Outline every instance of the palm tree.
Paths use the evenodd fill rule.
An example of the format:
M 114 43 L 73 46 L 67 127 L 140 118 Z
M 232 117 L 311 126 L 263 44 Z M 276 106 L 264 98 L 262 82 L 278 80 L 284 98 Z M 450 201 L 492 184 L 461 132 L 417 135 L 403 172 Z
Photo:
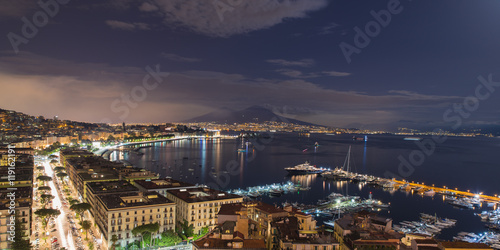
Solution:
M 194 234 L 194 226 L 187 221 L 188 220 L 183 220 L 183 222 L 179 224 L 180 228 L 179 232 L 180 231 L 181 232 L 180 234 L 183 239 L 186 239 L 193 236 Z
M 87 241 L 88 237 L 88 233 L 87 235 L 89 229 L 91 228 L 91 224 L 90 221 L 86 220 L 85 220 L 83 221 L 82 221 L 79 223 L 82 229 L 85 230 L 86 236 L 85 240 L 86 239 Z

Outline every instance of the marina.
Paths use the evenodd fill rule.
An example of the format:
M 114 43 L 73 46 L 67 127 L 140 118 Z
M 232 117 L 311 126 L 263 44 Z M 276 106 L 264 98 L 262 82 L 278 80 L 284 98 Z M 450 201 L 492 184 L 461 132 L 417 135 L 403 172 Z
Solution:
M 399 148 L 404 144 L 412 146 L 400 136 L 371 136 L 368 144 L 353 142 L 351 136 L 312 135 L 310 137 L 296 137 L 292 135 L 281 136 L 275 135 L 272 144 L 266 144 L 262 150 L 255 148 L 244 153 L 236 154 L 237 149 L 244 148 L 241 140 L 222 140 L 176 141 L 144 149 L 145 156 L 130 160 L 135 164 L 142 164 L 148 168 L 155 165 L 152 160 L 173 167 L 159 170 L 163 176 L 170 176 L 195 183 L 203 183 L 216 182 L 228 174 L 230 178 L 222 189 L 254 199 L 277 205 L 286 202 L 314 216 L 320 225 L 326 225 L 340 215 L 359 210 L 377 211 L 382 215 L 393 219 L 395 224 L 405 221 L 419 221 L 419 213 L 422 212 L 458 220 L 457 225 L 443 230 L 438 234 L 440 239 L 450 240 L 461 231 L 481 232 L 489 222 L 474 213 L 480 214 L 484 210 L 492 210 L 498 207 L 498 197 L 458 190 L 470 187 L 459 184 L 470 175 L 459 175 L 441 182 L 437 175 L 424 175 L 433 169 L 426 166 L 411 177 L 420 180 L 425 179 L 427 184 L 378 177 L 383 175 L 386 168 L 376 168 L 394 162 L 386 155 L 395 155 L 392 148 Z M 326 170 L 319 174 L 304 174 L 290 175 L 285 168 L 307 162 Z M 238 163 L 239 171 L 234 174 L 226 172 L 225 167 L 217 168 L 218 165 L 223 166 L 234 160 Z M 369 200 L 369 193 L 387 207 L 369 207 L 369 201 L 363 204 L 364 199 Z M 494 194 L 496 190 L 494 185 L 482 185 L 475 189 Z M 343 194 L 341 204 L 337 207 L 330 197 L 332 193 Z M 450 139 L 450 143 L 443 146 L 467 145 L 459 139 Z M 480 139 L 477 143 L 484 146 L 491 144 L 490 139 Z M 448 186 L 445 190 L 429 183 L 436 183 Z M 350 145 L 352 154 L 349 158 L 345 157 Z M 449 167 L 447 173 L 463 169 Z M 493 175 L 481 175 L 482 179 L 488 180 Z M 312 151 L 315 141 L 322 145 Z M 308 152 L 301 152 L 305 147 L 309 147 Z M 363 153 L 366 149 L 366 167 Z M 418 206 L 420 211 L 411 211 Z M 431 161 L 428 165 L 437 164 Z
M 301 190 L 305 191 L 311 189 L 308 187 L 304 187 L 298 184 L 294 183 L 290 181 L 285 183 L 275 183 L 267 185 L 259 186 L 249 187 L 243 190 L 241 189 L 236 189 L 228 191 L 230 193 L 243 196 L 250 198 L 256 198 L 265 195 L 276 196 L 280 196 L 285 193 L 296 192 Z
M 466 232 L 459 232 L 457 236 L 453 237 L 454 240 L 459 241 L 463 241 L 471 243 L 483 243 L 488 245 L 495 249 L 500 249 L 500 234 L 493 232 L 486 232 L 478 234 Z
M 477 206 L 481 206 L 485 204 L 489 207 L 497 207 L 500 201 L 500 197 L 496 196 L 485 195 L 482 193 L 474 193 L 467 191 L 461 191 L 457 189 L 452 189 L 445 187 L 440 188 L 433 185 L 429 186 L 422 183 L 409 182 L 405 180 L 390 179 L 356 173 L 349 171 L 348 168 L 343 167 L 323 172 L 321 176 L 327 179 L 340 180 L 348 180 L 354 182 L 364 182 L 370 185 L 377 186 L 387 189 L 398 190 L 415 193 L 426 196 L 433 196 L 440 193 L 446 201 L 450 204 L 457 207 L 469 209 L 473 209 Z
M 403 221 L 398 224 L 400 225 L 394 225 L 394 230 L 406 234 L 420 234 L 428 236 L 434 236 L 440 233 L 443 229 L 448 228 L 455 226 L 457 220 L 445 218 L 438 218 L 436 214 L 435 216 L 423 213 L 422 212 L 419 221 Z

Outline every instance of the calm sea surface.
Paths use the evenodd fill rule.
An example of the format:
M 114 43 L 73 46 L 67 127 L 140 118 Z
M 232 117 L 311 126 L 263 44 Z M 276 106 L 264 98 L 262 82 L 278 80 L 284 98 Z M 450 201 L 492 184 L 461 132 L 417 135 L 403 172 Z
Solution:
M 372 193 L 374 198 L 391 204 L 390 210 L 380 213 L 394 219 L 395 223 L 405 220 L 417 220 L 421 212 L 455 219 L 459 221 L 454 228 L 444 229 L 438 237 L 449 240 L 459 232 L 464 231 L 479 233 L 485 231 L 484 224 L 475 214 L 483 209 L 469 210 L 457 209 L 444 202 L 442 196 L 426 197 L 400 191 L 388 192 L 381 189 L 359 184 L 327 180 L 315 175 L 289 177 L 283 168 L 297 165 L 306 161 L 318 166 L 332 168 L 343 165 L 350 145 L 351 147 L 351 171 L 383 177 L 389 172 L 404 177 L 408 180 L 441 187 L 445 186 L 473 192 L 483 192 L 490 195 L 500 194 L 500 138 L 478 138 L 448 137 L 446 141 L 436 145 L 434 152 L 422 160 L 414 158 L 422 163 L 410 173 L 399 172 L 400 158 L 408 159 L 412 151 L 420 149 L 415 141 L 405 141 L 403 136 L 381 135 L 369 135 L 367 141 L 353 141 L 352 135 L 333 135 L 313 134 L 309 137 L 302 137 L 294 133 L 286 134 L 274 134 L 269 138 L 252 139 L 248 144 L 240 139 L 223 139 L 185 140 L 148 144 L 153 146 L 140 149 L 145 155 L 130 153 L 113 153 L 110 160 L 126 160 L 134 165 L 157 172 L 163 177 L 168 176 L 187 182 L 205 184 L 225 190 L 290 181 L 310 186 L 311 190 L 281 196 L 277 198 L 263 197 L 264 202 L 281 205 L 284 201 L 314 204 L 320 199 L 324 199 L 332 192 L 360 196 L 366 199 Z M 332 218 L 317 218 L 318 222 Z M 247 152 L 238 152 L 243 147 Z M 315 147 L 316 142 L 320 145 Z

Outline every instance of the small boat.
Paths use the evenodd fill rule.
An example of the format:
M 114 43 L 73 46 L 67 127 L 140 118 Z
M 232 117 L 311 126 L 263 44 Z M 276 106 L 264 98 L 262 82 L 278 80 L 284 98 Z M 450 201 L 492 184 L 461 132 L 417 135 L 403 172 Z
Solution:
M 384 188 L 393 188 L 395 183 L 396 182 L 390 181 L 385 183 L 381 186 Z
M 436 192 L 432 189 L 426 191 L 425 190 L 424 195 L 429 196 L 434 196 Z
M 255 192 L 250 192 L 246 195 L 249 197 L 254 199 L 260 196 L 259 193 Z
M 246 152 L 246 149 L 241 148 L 236 151 L 238 152 Z
M 279 189 L 273 189 L 269 192 L 271 196 L 281 196 L 283 193 L 283 191 Z
M 333 220 L 329 221 L 324 221 L 323 223 L 328 226 L 331 227 L 335 227 L 335 221 Z
M 471 204 L 457 199 L 457 200 L 449 202 L 452 205 L 459 208 L 470 209 L 474 209 L 474 206 Z
M 402 140 L 413 141 L 421 141 L 424 139 L 420 137 L 406 137 Z

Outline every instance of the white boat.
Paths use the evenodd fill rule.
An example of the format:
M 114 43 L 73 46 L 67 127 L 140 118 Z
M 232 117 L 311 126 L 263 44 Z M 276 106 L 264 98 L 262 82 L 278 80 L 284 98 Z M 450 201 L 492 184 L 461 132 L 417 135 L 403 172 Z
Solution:
M 393 188 L 395 184 L 395 182 L 391 181 L 387 182 L 386 182 L 381 186 L 384 188 Z
M 424 192 L 424 195 L 429 196 L 434 196 L 436 192 L 432 189 L 429 190 Z
M 310 164 L 306 161 L 305 163 L 297 165 L 293 167 L 289 167 L 284 169 L 289 172 L 291 174 L 298 174 L 296 175 L 305 174 L 319 174 L 325 172 L 326 170 L 322 168 L 317 168 L 317 167 Z
M 419 137 L 406 137 L 402 140 L 413 141 L 420 141 L 424 139 L 420 137 Z

